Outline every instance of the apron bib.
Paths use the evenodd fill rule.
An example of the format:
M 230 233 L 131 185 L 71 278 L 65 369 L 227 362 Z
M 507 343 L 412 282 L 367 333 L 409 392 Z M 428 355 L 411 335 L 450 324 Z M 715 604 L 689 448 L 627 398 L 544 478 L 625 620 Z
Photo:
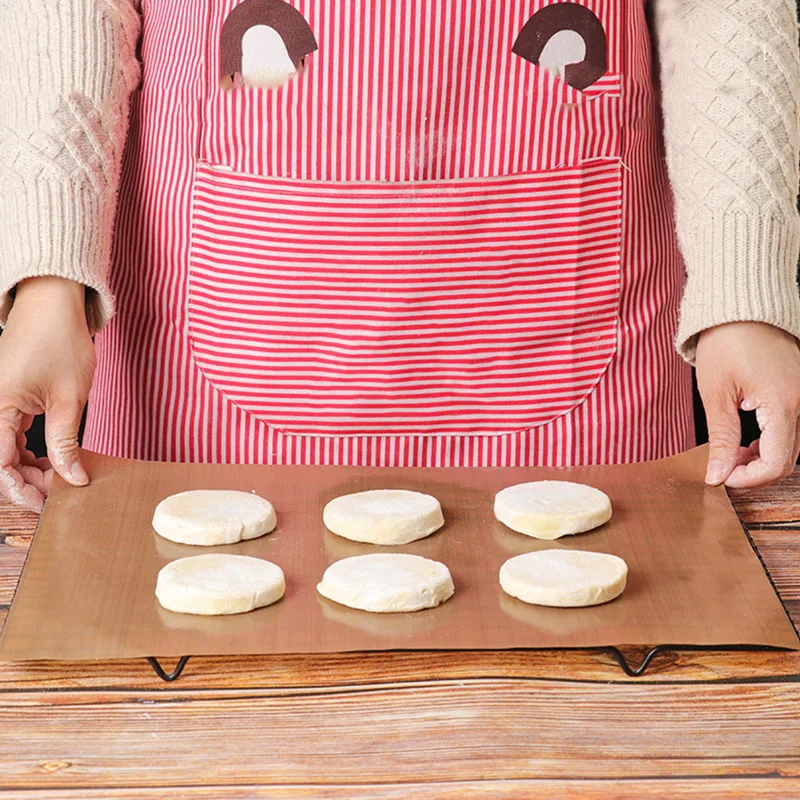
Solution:
M 135 99 L 121 190 L 112 278 L 121 313 L 98 338 L 99 369 L 89 413 L 87 447 L 121 455 L 174 460 L 389 464 L 564 464 L 630 461 L 672 454 L 692 444 L 688 369 L 671 348 L 682 277 L 661 155 L 642 0 L 467 2 L 460 0 L 284 0 L 144 0 L 143 81 Z M 254 75 L 272 88 L 248 86 Z

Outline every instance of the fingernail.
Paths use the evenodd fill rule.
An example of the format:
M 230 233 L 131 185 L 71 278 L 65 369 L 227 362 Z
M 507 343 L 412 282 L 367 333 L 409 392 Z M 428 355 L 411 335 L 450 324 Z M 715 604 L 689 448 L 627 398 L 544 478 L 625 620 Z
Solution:
M 72 465 L 69 473 L 70 477 L 70 482 L 75 485 L 82 486 L 89 484 L 89 477 L 85 470 L 79 462 Z
M 705 481 L 706 483 L 712 485 L 718 485 L 722 483 L 724 478 L 724 463 L 718 460 L 709 460 Z

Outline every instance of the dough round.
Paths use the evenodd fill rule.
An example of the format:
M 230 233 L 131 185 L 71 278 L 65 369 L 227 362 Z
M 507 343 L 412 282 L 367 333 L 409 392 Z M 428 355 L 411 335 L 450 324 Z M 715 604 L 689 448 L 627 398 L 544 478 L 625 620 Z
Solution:
M 285 591 L 284 573 L 278 566 L 268 561 L 247 556 L 224 554 L 205 554 L 176 560 L 163 567 L 158 575 L 155 593 L 160 605 L 173 612 L 203 615 L 221 615 L 241 613 L 272 604 L 281 598 Z
M 406 490 L 371 490 L 337 497 L 325 505 L 323 512 L 323 520 L 326 527 L 335 534 L 351 540 L 379 545 L 401 545 L 426 537 L 441 527 L 445 523 L 439 501 L 430 495 Z
M 571 550 L 547 549 L 515 556 L 504 563 L 499 571 L 499 578 L 502 589 L 508 594 L 528 603 L 547 606 L 566 607 L 576 607 L 589 606 L 607 602 L 619 596 L 625 589 L 628 569 L 624 560 L 616 556 L 601 553 Z
M 540 539 L 551 540 L 567 535 L 588 531 L 601 525 L 612 517 L 611 499 L 603 492 L 588 485 L 563 481 L 538 481 L 515 485 L 502 490 L 495 496 L 494 509 L 495 517 L 513 530 Z
M 406 612 L 435 607 L 453 595 L 454 587 L 450 572 L 444 564 L 420 556 L 405 554 L 371 554 L 341 559 L 327 568 L 317 589 L 320 594 L 329 599 L 348 607 L 375 612 Z
M 275 510 L 269 501 L 252 493 L 228 490 L 194 490 L 171 495 L 160 502 L 156 507 L 152 523 L 154 529 L 161 536 L 172 541 L 185 544 L 207 546 L 231 544 L 258 537 L 273 530 L 276 524 Z

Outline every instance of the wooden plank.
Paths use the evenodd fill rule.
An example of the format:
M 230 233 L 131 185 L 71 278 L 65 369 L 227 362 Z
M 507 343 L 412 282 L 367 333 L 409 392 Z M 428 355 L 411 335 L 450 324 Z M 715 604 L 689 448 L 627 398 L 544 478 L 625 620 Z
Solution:
M 10 545 L 0 541 L 0 604 L 6 605 L 11 602 L 23 567 L 27 552 L 27 548 Z
M 453 782 L 323 786 L 317 785 L 224 786 L 79 789 L 37 789 L 17 792 L 16 796 L 24 800 L 174 800 L 177 796 L 184 800 L 292 800 L 478 800 L 494 798 L 501 800 L 526 800 L 531 797 L 552 800 L 637 800 L 641 798 L 668 798 L 704 800 L 733 800 L 756 797 L 762 800 L 786 800 L 790 797 L 800 797 L 800 780 L 776 777 L 763 778 L 747 778 L 679 780 L 583 781 L 526 780 Z
M 397 651 L 345 654 L 218 657 L 193 657 L 178 682 L 170 687 L 185 690 L 210 689 L 228 687 L 245 688 L 361 685 L 383 681 L 466 680 L 478 678 L 550 679 L 554 680 L 611 683 L 641 683 L 719 681 L 775 681 L 800 679 L 800 652 L 677 651 L 659 654 L 642 677 L 632 678 L 625 675 L 609 654 L 595 651 L 473 651 L 454 652 L 433 651 Z M 136 689 L 159 692 L 169 687 L 153 671 L 144 659 L 91 662 L 22 662 L 0 663 L 0 691 L 36 688 L 49 691 L 75 689 Z M 640 663 L 642 651 L 625 648 L 633 663 Z M 176 660 L 165 660 L 164 669 L 171 670 Z
M 1 537 L 0 536 L 0 541 L 10 547 L 21 548 L 27 551 L 29 548 L 33 538 L 33 532 L 21 533 L 7 534 Z
M 31 534 L 35 529 L 38 519 L 38 515 L 13 505 L 7 500 L 0 496 L 0 538 L 8 535 L 23 534 Z
M 367 687 L 356 690 L 165 692 L 159 695 L 118 692 L 5 692 L 0 701 L 0 730 L 15 731 L 2 742 L 3 787 L 164 786 L 223 784 L 344 783 L 454 781 L 477 776 L 485 780 L 549 778 L 623 779 L 668 776 L 800 776 L 800 684 L 742 686 L 718 685 L 583 685 L 550 681 L 495 681 Z
M 750 530 L 751 537 L 781 597 L 784 602 L 800 601 L 800 531 L 792 530 L 754 530 Z M 795 625 L 800 624 L 800 618 L 794 617 Z
M 766 487 L 749 490 L 730 489 L 728 492 L 732 502 L 744 524 L 748 526 L 769 525 L 800 526 L 800 469 L 795 469 L 792 475 Z
M 2 743 L 2 786 L 68 787 L 181 786 L 211 784 L 374 783 L 547 778 L 602 779 L 721 776 L 800 777 L 800 683 L 757 685 L 590 685 L 544 681 L 487 680 L 332 690 L 177 692 L 32 692 L 4 693 L 0 698 L 0 730 L 15 732 Z

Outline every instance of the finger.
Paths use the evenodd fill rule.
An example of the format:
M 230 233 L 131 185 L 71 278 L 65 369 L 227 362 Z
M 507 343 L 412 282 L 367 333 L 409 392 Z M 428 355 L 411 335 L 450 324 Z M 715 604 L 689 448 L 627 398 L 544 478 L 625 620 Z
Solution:
M 25 440 L 24 432 L 31 424 L 33 416 L 24 414 L 13 406 L 5 406 L 0 413 L 0 492 L 15 504 L 39 513 L 43 507 L 44 493 L 47 483 L 46 477 L 43 470 L 28 471 L 29 467 L 21 464 L 22 454 L 28 452 L 21 446 Z
M 20 433 L 17 440 L 21 463 L 27 466 L 32 466 L 37 468 L 43 472 L 52 471 L 52 466 L 46 457 L 37 457 L 31 450 L 27 448 L 27 439 L 24 433 Z
M 25 415 L 22 421 L 22 430 L 17 437 L 17 446 L 19 454 L 19 466 L 14 465 L 26 481 L 33 484 L 46 495 L 49 491 L 52 480 L 52 466 L 46 457 L 37 457 L 28 447 L 26 433 L 33 421 L 33 415 Z
M 25 438 L 24 435 L 17 437 L 17 447 L 20 459 L 20 463 L 27 465 L 31 465 L 36 459 L 35 454 L 25 448 Z
M 0 410 L 0 468 L 9 466 L 18 463 L 20 455 L 17 444 L 17 438 L 20 431 L 24 416 L 20 410 L 11 405 L 5 405 Z
M 737 466 L 746 464 L 759 457 L 759 440 L 755 439 L 749 446 L 740 446 L 737 458 Z
M 71 401 L 55 403 L 47 409 L 45 419 L 45 438 L 48 450 L 48 456 L 54 470 L 71 485 L 82 486 L 89 482 L 89 478 L 79 458 L 78 433 L 82 412 L 82 405 Z
M 14 504 L 40 514 L 44 504 L 44 495 L 35 485 L 26 482 L 22 475 L 15 469 L 11 467 L 0 468 L 0 492 Z
M 34 457 L 30 462 L 26 463 L 26 466 L 31 466 L 35 467 L 43 472 L 52 472 L 52 466 L 49 460 L 45 457 L 37 458 Z
M 47 494 L 49 488 L 47 482 L 44 471 L 35 467 L 21 464 L 16 468 L 25 482 L 33 486 L 45 495 Z
M 17 437 L 18 447 L 20 454 L 28 450 L 27 437 L 26 435 L 32 424 L 35 416 L 31 414 L 22 414 L 21 420 L 17 429 Z
M 53 476 L 55 473 L 54 469 L 50 466 L 48 461 L 48 466 L 42 470 L 43 473 L 46 491 L 46 494 L 49 494 L 52 484 Z
M 31 451 L 28 445 L 26 433 L 26 416 L 22 423 L 22 431 L 17 434 L 17 447 L 20 457 L 20 463 L 30 466 L 38 466 L 43 469 L 49 468 L 49 463 L 46 458 L 38 458 L 33 451 Z M 43 465 L 36 462 L 45 462 Z
M 760 439 L 756 439 L 748 447 L 740 446 L 737 458 L 736 467 L 746 465 L 759 458 Z
M 36 458 L 30 463 L 26 463 L 22 460 L 18 469 L 23 472 L 22 467 L 34 469 L 42 476 L 42 481 L 44 488 L 45 496 L 49 493 L 51 486 L 52 478 L 54 471 L 52 466 L 47 458 Z
M 709 485 L 718 485 L 724 483 L 737 465 L 741 438 L 741 425 L 736 402 L 731 395 L 720 392 L 712 396 L 709 401 L 704 401 L 708 425 L 709 447 L 708 465 L 705 480 Z
M 758 457 L 745 464 L 736 467 L 725 482 L 730 488 L 754 488 L 777 480 L 790 473 L 794 465 L 798 421 L 796 409 L 790 403 L 778 406 L 759 407 L 756 414 L 762 432 L 758 447 Z

